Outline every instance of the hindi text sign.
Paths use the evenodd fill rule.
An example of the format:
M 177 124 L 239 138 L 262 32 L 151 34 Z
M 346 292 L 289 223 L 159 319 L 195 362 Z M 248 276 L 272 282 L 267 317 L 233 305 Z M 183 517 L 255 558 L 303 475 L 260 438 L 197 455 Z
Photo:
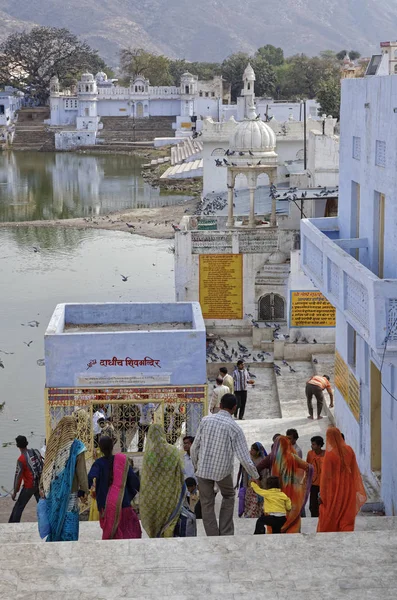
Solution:
M 322 327 L 326 328 L 331 327 L 335 327 L 336 318 L 335 309 L 325 297 L 319 291 L 291 291 L 290 327 L 296 328 L 315 327 Z
M 204 319 L 243 319 L 243 258 L 242 254 L 201 254 L 199 257 L 199 299 Z

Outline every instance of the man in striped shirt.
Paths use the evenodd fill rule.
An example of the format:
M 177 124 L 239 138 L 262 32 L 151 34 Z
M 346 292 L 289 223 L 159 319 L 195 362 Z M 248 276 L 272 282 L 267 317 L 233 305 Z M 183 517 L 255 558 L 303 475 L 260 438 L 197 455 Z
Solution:
M 316 398 L 317 402 L 317 419 L 322 419 L 321 413 L 323 406 L 324 401 L 324 397 L 323 390 L 326 389 L 330 398 L 330 408 L 334 407 L 333 394 L 332 389 L 330 383 L 330 379 L 328 375 L 324 375 L 322 376 L 313 376 L 306 384 L 306 394 L 308 410 L 309 414 L 308 418 L 313 420 L 313 407 L 312 400 L 313 394 Z
M 242 421 L 244 416 L 247 398 L 247 385 L 249 381 L 249 374 L 246 368 L 243 360 L 238 360 L 237 365 L 233 372 L 234 389 L 234 393 L 236 397 L 237 401 L 237 408 L 236 412 L 235 417 Z
M 207 536 L 234 535 L 233 515 L 234 509 L 235 492 L 233 480 L 234 458 L 235 456 L 253 480 L 259 483 L 259 474 L 251 458 L 243 431 L 239 425 L 233 420 L 232 416 L 236 408 L 236 396 L 229 393 L 223 396 L 221 400 L 221 410 L 217 413 L 203 418 L 196 434 L 194 442 L 191 448 L 191 457 L 197 479 L 200 495 L 203 523 Z M 218 524 L 215 513 L 215 497 L 214 486 L 216 482 L 222 495 L 222 500 Z

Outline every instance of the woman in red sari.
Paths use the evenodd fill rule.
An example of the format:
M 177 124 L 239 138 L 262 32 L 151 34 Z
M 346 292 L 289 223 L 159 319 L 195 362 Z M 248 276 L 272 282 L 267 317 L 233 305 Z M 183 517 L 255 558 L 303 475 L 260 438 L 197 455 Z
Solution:
M 108 437 L 102 437 L 99 442 L 100 449 L 104 456 L 94 462 L 88 475 L 89 486 L 91 487 L 96 479 L 95 490 L 97 504 L 100 515 L 100 525 L 103 531 L 102 539 L 126 539 L 141 538 L 141 529 L 138 517 L 131 505 L 132 500 L 139 490 L 139 479 L 130 465 L 126 455 L 119 453 L 113 455 L 113 440 Z
M 322 468 L 320 484 L 320 512 L 317 532 L 326 532 L 354 531 L 355 517 L 366 500 L 366 493 L 353 449 L 346 444 L 339 429 L 335 427 L 329 427 L 326 436 L 326 450 Z
M 264 458 L 260 463 L 256 465 L 258 472 L 265 468 L 271 468 L 271 476 L 276 476 L 280 479 L 281 490 L 291 499 L 292 507 L 291 511 L 287 514 L 287 520 L 281 531 L 283 533 L 300 533 L 301 527 L 301 516 L 302 510 L 305 506 L 310 492 L 313 473 L 313 467 L 298 457 L 292 445 L 290 439 L 285 436 L 279 436 L 275 441 L 270 455 Z

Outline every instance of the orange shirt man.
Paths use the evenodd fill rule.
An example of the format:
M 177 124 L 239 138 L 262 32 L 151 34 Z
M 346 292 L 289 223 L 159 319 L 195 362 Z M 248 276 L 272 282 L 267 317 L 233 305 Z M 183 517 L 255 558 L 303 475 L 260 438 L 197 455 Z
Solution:
M 318 499 L 320 491 L 320 482 L 322 465 L 325 455 L 325 451 L 321 449 L 324 445 L 324 439 L 320 436 L 315 436 L 311 438 L 311 448 L 313 449 L 308 452 L 306 462 L 313 465 L 314 470 L 310 494 L 309 509 L 312 517 L 319 517 L 319 503 Z
M 308 418 L 313 420 L 313 411 L 312 398 L 314 394 L 317 400 L 317 418 L 319 419 L 323 418 L 321 414 L 324 402 L 324 397 L 323 390 L 326 389 L 330 398 L 330 409 L 334 406 L 333 394 L 332 389 L 330 383 L 330 379 L 328 375 L 321 376 L 314 376 L 307 381 L 305 390 L 306 394 L 308 410 L 309 414 Z

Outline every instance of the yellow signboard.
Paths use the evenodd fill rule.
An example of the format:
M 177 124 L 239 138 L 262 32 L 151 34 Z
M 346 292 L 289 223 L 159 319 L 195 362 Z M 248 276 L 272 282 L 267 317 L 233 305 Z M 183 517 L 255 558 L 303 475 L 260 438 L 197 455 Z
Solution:
M 182 122 L 181 124 L 181 128 L 186 129 L 191 129 L 192 125 L 192 123 L 190 122 Z
M 335 385 L 339 391 L 349 407 L 356 420 L 359 421 L 360 417 L 360 385 L 348 366 L 343 360 L 337 350 L 335 353 Z
M 311 327 L 322 327 L 326 328 L 331 327 L 335 327 L 336 318 L 335 309 L 321 293 L 317 291 L 291 291 L 290 327 L 298 328 Z
M 243 258 L 242 254 L 201 254 L 199 257 L 199 298 L 204 319 L 243 319 Z

